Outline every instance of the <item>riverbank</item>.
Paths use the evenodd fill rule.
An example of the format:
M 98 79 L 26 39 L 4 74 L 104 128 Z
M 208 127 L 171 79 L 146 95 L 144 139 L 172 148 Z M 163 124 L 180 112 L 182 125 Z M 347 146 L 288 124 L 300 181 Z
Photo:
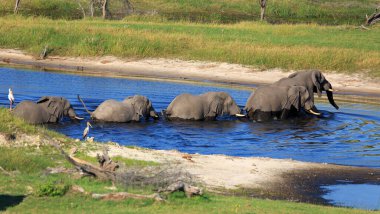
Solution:
M 317 68 L 324 72 L 336 72 L 349 75 L 354 74 L 380 78 L 380 45 L 375 42 L 367 42 L 377 40 L 380 28 L 374 25 L 370 30 L 364 30 L 355 26 L 324 26 L 312 24 L 289 24 L 273 25 L 261 22 L 245 22 L 233 24 L 205 24 L 182 22 L 151 22 L 122 20 L 118 21 L 100 20 L 53 20 L 37 17 L 8 16 L 0 18 L 0 49 L 19 49 L 38 58 L 45 47 L 48 58 L 56 56 L 65 57 L 78 57 L 82 58 L 106 56 L 113 56 L 121 59 L 134 60 L 162 58 L 167 59 L 179 59 L 183 61 L 189 61 L 193 60 L 235 64 L 239 64 L 263 70 L 277 69 L 294 70 Z
M 169 79 L 183 81 L 208 81 L 237 84 L 252 85 L 270 84 L 279 79 L 286 77 L 295 71 L 286 71 L 279 69 L 261 70 L 250 67 L 237 64 L 222 63 L 216 62 L 187 61 L 176 59 L 152 58 L 139 60 L 137 59 L 119 58 L 111 56 L 99 57 L 69 57 L 51 56 L 43 60 L 38 59 L 19 50 L 9 49 L 0 49 L 0 65 L 17 65 L 33 67 L 43 70 L 54 70 L 84 75 L 90 75 L 110 77 L 128 77 L 160 79 Z M 362 94 L 364 93 L 378 95 L 380 94 L 380 79 L 375 78 L 371 78 L 363 74 L 347 74 L 332 72 L 325 72 L 324 75 L 341 94 L 354 93 Z

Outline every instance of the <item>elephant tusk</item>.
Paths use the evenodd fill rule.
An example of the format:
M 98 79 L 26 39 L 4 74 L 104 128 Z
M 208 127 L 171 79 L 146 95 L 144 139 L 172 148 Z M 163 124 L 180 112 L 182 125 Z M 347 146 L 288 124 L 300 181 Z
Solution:
M 235 114 L 236 117 L 245 117 L 245 115 L 243 114 Z
M 328 91 L 333 92 L 337 92 L 337 90 L 329 89 L 328 90 Z
M 74 118 L 78 120 L 83 120 L 85 118 L 81 118 L 76 116 Z
M 310 109 L 309 112 L 313 114 L 318 116 L 322 114 L 321 113 L 317 113 Z

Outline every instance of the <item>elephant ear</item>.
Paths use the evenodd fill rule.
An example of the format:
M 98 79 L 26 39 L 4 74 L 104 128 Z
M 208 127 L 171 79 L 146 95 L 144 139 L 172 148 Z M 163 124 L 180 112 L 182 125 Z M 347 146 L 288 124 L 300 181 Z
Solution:
M 48 109 L 46 109 L 50 115 L 50 122 L 55 122 L 62 118 L 64 109 L 64 100 L 61 98 L 50 98 L 46 107 Z
M 222 114 L 223 112 L 223 103 L 221 98 L 219 97 L 213 97 L 213 98 L 210 103 L 208 112 L 206 116 L 207 117 L 215 117 Z
M 290 110 L 292 106 L 294 107 L 299 111 L 301 107 L 301 96 L 300 92 L 297 87 L 291 87 L 288 92 L 288 95 L 286 103 L 284 108 L 288 110 Z
M 324 78 L 320 71 L 313 71 L 312 74 L 312 81 L 317 90 L 318 97 L 321 97 L 322 94 L 321 89 L 321 84 Z
M 44 96 L 40 98 L 37 102 L 37 104 L 43 103 L 48 101 L 49 99 L 50 101 L 50 97 L 46 96 Z

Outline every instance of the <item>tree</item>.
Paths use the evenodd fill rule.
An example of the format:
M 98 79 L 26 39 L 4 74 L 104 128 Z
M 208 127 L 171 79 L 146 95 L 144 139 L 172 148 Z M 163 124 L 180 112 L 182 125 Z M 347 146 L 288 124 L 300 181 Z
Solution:
M 17 14 L 18 13 L 19 5 L 21 0 L 16 0 L 14 10 L 14 14 Z
M 109 7 L 108 9 L 109 4 L 109 0 L 102 0 L 102 15 L 103 19 L 105 19 L 110 16 Z
M 266 0 L 259 0 L 259 3 L 261 7 L 261 16 L 260 17 L 261 21 L 263 21 L 265 17 L 266 2 Z

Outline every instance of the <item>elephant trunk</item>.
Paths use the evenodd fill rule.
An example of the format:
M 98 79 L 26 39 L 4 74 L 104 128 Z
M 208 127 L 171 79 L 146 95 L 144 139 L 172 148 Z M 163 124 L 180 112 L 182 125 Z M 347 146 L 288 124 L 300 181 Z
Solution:
M 231 115 L 240 117 L 244 117 L 246 115 L 241 114 L 241 109 L 238 107 L 240 106 L 234 105 L 231 109 L 229 113 Z
M 149 114 L 151 115 L 149 116 L 156 120 L 157 119 L 160 117 L 158 115 L 154 110 L 153 108 L 152 110 L 150 110 Z
M 333 98 L 333 90 L 331 89 L 327 90 L 326 89 L 326 93 L 329 101 L 332 106 L 334 106 L 338 111 L 339 107 L 335 102 Z
M 77 97 L 80 102 L 81 102 L 85 109 L 87 113 L 90 113 L 88 114 L 92 115 L 92 111 L 91 113 L 87 108 L 87 107 L 84 102 L 80 97 L 78 93 Z
M 78 117 L 75 112 L 73 108 L 70 108 L 68 111 L 68 115 L 72 120 L 76 119 L 79 120 L 83 120 L 83 118 Z

